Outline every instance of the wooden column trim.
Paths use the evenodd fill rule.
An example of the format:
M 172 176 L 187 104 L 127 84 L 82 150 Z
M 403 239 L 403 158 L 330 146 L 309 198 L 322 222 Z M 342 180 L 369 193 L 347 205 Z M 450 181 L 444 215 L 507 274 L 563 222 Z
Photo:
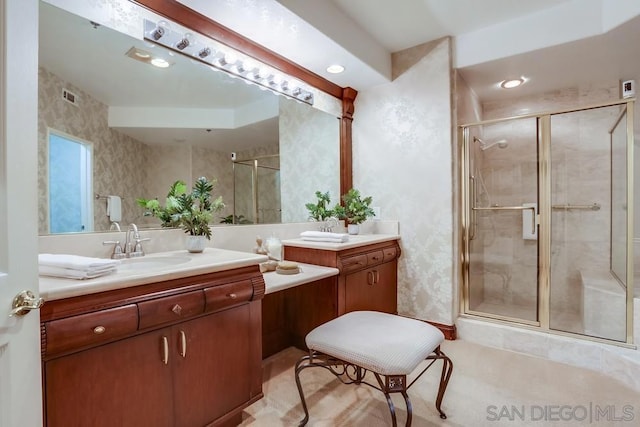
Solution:
M 352 166 L 352 126 L 354 110 L 354 102 L 357 96 L 357 91 L 352 88 L 348 87 L 343 89 L 342 94 L 342 112 L 340 132 L 340 194 L 344 195 L 353 187 Z

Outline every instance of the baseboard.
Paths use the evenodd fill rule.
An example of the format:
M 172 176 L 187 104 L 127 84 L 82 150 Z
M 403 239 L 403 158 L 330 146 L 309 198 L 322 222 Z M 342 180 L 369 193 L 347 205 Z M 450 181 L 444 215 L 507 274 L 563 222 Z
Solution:
M 455 324 L 451 325 L 447 325 L 429 321 L 425 321 L 428 323 L 438 328 L 444 335 L 446 340 L 456 340 L 457 338 L 457 331 L 456 326 Z

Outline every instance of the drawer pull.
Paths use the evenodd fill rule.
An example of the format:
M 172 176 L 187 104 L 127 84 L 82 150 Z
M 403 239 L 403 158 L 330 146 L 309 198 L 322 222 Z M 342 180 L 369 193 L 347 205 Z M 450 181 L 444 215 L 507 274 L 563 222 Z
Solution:
M 234 293 L 230 293 L 229 295 L 228 293 L 228 297 L 232 299 L 236 299 L 237 297 L 238 296 Z
M 186 356 L 186 348 L 187 344 L 186 339 L 186 335 L 184 331 L 180 330 L 181 348 L 180 354 L 184 359 Z
M 169 356 L 168 340 L 166 336 L 164 336 L 162 337 L 163 349 L 163 357 L 162 362 L 166 365 L 168 364 Z
M 97 334 L 101 334 L 105 332 L 106 330 L 107 329 L 103 326 L 96 326 L 93 330 L 94 333 Z
M 369 271 L 367 275 L 367 282 L 369 285 L 373 285 L 375 282 L 375 278 L 374 273 L 373 271 Z
M 172 313 L 173 311 L 177 316 L 181 315 L 182 309 L 182 308 L 179 304 L 175 304 L 172 309 Z
M 377 256 L 373 256 L 372 259 L 374 261 L 378 261 L 379 259 L 379 257 Z

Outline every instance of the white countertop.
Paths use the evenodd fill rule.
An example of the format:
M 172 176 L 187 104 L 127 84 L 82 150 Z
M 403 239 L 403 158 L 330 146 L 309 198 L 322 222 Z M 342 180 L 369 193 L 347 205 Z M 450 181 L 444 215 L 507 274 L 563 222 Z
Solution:
M 268 260 L 267 256 L 250 253 L 213 248 L 206 248 L 202 254 L 190 253 L 184 250 L 148 254 L 143 257 L 123 260 L 117 272 L 97 278 L 81 280 L 40 276 L 39 280 L 40 288 L 40 295 L 45 301 L 66 298 L 145 284 L 155 282 L 221 271 L 255 265 Z M 139 268 L 132 269 L 127 265 L 137 263 Z M 167 261 L 167 265 L 162 265 L 163 261 Z
M 399 240 L 401 236 L 393 234 L 360 234 L 358 235 L 349 235 L 349 241 L 342 243 L 323 242 L 311 241 L 307 241 L 300 238 L 283 240 L 282 243 L 285 246 L 292 246 L 306 248 L 327 250 L 334 251 L 338 251 L 367 245 L 375 243 L 379 243 L 388 241 Z
M 314 265 L 308 264 L 298 263 L 300 269 L 300 273 L 288 275 L 284 274 L 280 274 L 275 271 L 272 271 L 263 273 L 264 281 L 265 279 L 266 294 L 272 293 L 325 278 L 334 276 L 339 274 L 339 270 L 335 268 Z

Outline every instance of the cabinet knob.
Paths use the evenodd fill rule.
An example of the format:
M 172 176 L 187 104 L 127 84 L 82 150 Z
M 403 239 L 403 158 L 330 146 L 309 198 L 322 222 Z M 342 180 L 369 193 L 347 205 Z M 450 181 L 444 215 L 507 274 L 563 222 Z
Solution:
M 101 334 L 105 332 L 106 330 L 107 329 L 103 326 L 96 326 L 93 330 L 94 333 L 97 334 Z
M 228 297 L 232 299 L 236 299 L 237 297 L 238 296 L 234 293 L 230 293 L 229 295 L 228 293 Z

